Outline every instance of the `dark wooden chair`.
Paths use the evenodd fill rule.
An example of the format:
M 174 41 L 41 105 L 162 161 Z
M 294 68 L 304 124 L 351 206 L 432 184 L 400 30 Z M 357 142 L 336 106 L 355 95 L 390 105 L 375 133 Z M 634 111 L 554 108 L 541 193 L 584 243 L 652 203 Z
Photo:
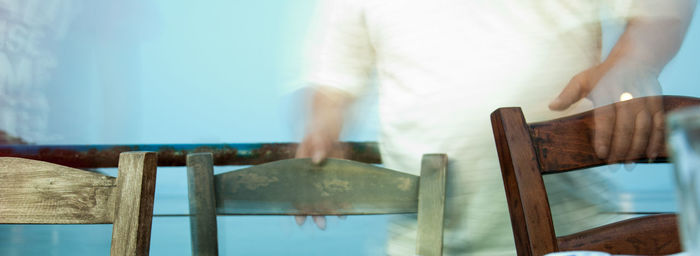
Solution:
M 527 124 L 520 108 L 498 108 L 491 114 L 491 118 L 494 135 L 496 141 L 518 255 L 540 255 L 558 251 L 587 250 L 604 251 L 614 254 L 640 254 L 649 255 L 677 253 L 681 250 L 675 214 L 662 214 L 646 216 L 619 222 L 561 237 L 556 237 L 554 230 L 551 213 L 542 175 L 571 171 L 607 164 L 596 156 L 591 143 L 592 111 L 550 121 Z M 700 104 L 700 99 L 676 96 L 654 96 L 662 98 L 665 111 L 669 112 L 687 106 Z M 664 153 L 652 162 L 667 162 L 667 154 Z M 647 163 L 650 159 L 636 159 L 641 163 Z
M 149 152 L 130 152 L 120 154 L 117 178 L 96 173 L 35 160 L 10 157 L 0 157 L 0 223 L 5 224 L 113 224 L 111 247 L 111 255 L 149 255 L 150 236 L 156 173 L 156 154 Z
M 443 226 L 447 156 L 440 154 L 423 155 L 421 177 L 353 161 L 327 158 L 321 166 L 312 164 L 309 159 L 291 159 L 272 162 L 230 172 L 213 175 L 212 153 L 195 153 L 187 156 L 191 233 L 193 255 L 218 255 L 216 215 L 353 215 L 418 213 L 418 231 L 417 254 L 427 256 L 442 254 Z

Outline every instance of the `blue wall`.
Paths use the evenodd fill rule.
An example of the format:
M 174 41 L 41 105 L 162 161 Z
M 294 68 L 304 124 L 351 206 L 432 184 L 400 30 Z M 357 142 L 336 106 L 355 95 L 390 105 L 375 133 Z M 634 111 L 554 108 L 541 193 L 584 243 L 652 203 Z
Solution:
M 51 80 L 44 88 L 50 106 L 45 135 L 35 138 L 33 142 L 51 144 L 256 142 L 296 141 L 300 138 L 302 118 L 300 103 L 304 93 L 289 90 L 301 85 L 302 47 L 315 0 L 284 1 L 280 0 L 241 1 L 237 0 L 212 0 L 204 2 L 160 0 L 146 1 L 131 0 L 127 1 L 76 1 L 67 34 L 55 48 L 58 64 Z M 382 255 L 385 238 L 386 217 L 350 217 L 345 221 L 329 218 L 328 230 L 320 231 L 308 224 L 300 228 L 288 217 L 219 217 L 219 237 L 222 254 L 263 255 Z M 110 225 L 98 225 L 85 227 L 0 225 L 0 255 L 108 255 Z M 669 65 L 660 78 L 666 94 L 700 96 L 700 22 L 695 18 L 680 53 Z M 668 202 L 672 189 L 669 170 L 657 171 L 647 168 L 637 168 L 632 172 L 618 170 L 614 174 L 621 183 L 626 195 L 641 194 L 650 207 L 673 208 Z M 189 223 L 186 217 L 156 217 L 153 224 L 152 255 L 189 255 Z M 187 210 L 185 174 L 183 168 L 159 168 L 155 214 L 186 214 Z M 359 106 L 358 112 L 371 121 L 353 124 L 345 139 L 376 140 L 376 112 L 371 98 Z

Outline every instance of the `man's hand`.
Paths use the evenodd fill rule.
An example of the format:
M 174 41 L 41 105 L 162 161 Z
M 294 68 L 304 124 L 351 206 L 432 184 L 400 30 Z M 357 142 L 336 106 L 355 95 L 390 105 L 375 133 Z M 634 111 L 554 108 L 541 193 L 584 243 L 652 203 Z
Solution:
M 696 4 L 696 0 L 671 0 L 667 1 L 633 1 L 631 9 L 636 11 L 628 18 L 625 31 L 618 40 L 605 61 L 599 65 L 579 73 L 573 78 L 556 99 L 550 103 L 549 108 L 553 110 L 564 110 L 574 103 L 584 98 L 589 98 L 597 107 L 638 97 L 661 95 L 661 88 L 657 78 L 660 72 L 680 48 Z M 652 159 L 658 156 L 662 147 L 664 122 L 663 105 L 660 97 L 651 97 L 641 101 L 626 102 L 597 109 L 594 113 L 593 144 L 596 154 L 609 163 L 634 160 L 645 155 Z
M 321 230 L 325 230 L 326 228 L 326 220 L 325 216 L 312 216 L 312 218 L 317 227 Z M 295 220 L 297 224 L 297 225 L 301 226 L 306 222 L 307 216 L 303 215 L 297 215 L 299 216 L 295 216 Z
M 303 139 L 298 148 L 295 157 L 298 158 L 311 158 L 314 164 L 321 164 L 333 151 L 333 146 L 337 140 L 337 134 L 330 134 L 323 132 L 328 130 L 320 130 L 320 132 L 310 133 Z M 326 226 L 326 221 L 325 216 L 311 216 L 318 229 L 325 230 Z M 296 223 L 301 226 L 306 222 L 307 216 L 303 215 L 295 216 Z
M 328 157 L 333 157 L 342 158 L 343 154 L 333 145 L 337 145 L 337 134 L 332 131 L 321 129 L 316 132 L 312 132 L 306 135 L 298 147 L 294 158 L 311 158 L 313 164 L 319 165 Z
M 306 129 L 306 134 L 298 148 L 295 157 L 298 158 L 311 158 L 314 164 L 319 164 L 326 158 L 330 156 L 337 157 L 342 157 L 342 152 L 334 151 L 334 146 L 337 142 L 343 125 L 344 117 L 347 108 L 352 98 L 344 92 L 330 87 L 317 87 L 313 92 L 312 98 L 311 113 Z
M 652 158 L 658 157 L 663 141 L 663 131 L 664 125 L 663 104 L 660 97 L 651 97 L 641 101 L 628 102 L 597 108 L 594 112 L 593 143 L 594 149 L 599 158 L 604 159 L 609 163 L 624 161 L 631 161 L 644 156 Z M 610 104 L 632 98 L 657 95 L 661 95 L 661 88 L 657 80 L 658 72 L 634 62 L 618 62 L 613 65 L 604 63 L 584 71 L 573 77 L 569 83 L 555 100 L 550 103 L 549 107 L 553 110 L 564 110 L 574 103 L 586 97 L 592 101 L 596 107 Z
M 295 158 L 310 158 L 314 164 L 321 164 L 328 157 L 334 157 L 343 158 L 343 152 L 336 150 L 335 144 L 337 144 L 340 133 L 342 129 L 345 111 L 351 100 L 350 96 L 340 90 L 328 87 L 317 87 L 313 93 L 312 97 L 311 116 L 306 129 L 307 133 L 297 149 Z M 325 216 L 311 216 L 319 229 L 325 230 L 326 226 L 326 221 Z M 295 216 L 296 223 L 301 226 L 305 223 L 307 216 Z

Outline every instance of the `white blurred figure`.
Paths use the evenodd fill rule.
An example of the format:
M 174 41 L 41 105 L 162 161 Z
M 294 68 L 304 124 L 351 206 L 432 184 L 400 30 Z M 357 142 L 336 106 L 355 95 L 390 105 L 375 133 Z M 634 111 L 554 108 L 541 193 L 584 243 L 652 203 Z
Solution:
M 306 135 L 298 150 L 297 157 L 310 157 L 317 163 L 330 156 L 343 155 L 330 149 L 341 132 L 348 105 L 363 93 L 373 69 L 379 83 L 380 147 L 384 166 L 418 175 L 422 153 L 448 153 L 449 168 L 444 250 L 446 255 L 515 255 L 513 240 L 489 117 L 490 112 L 499 107 L 521 106 L 528 121 L 546 120 L 575 113 L 617 101 L 624 92 L 636 97 L 660 94 L 657 75 L 678 49 L 695 6 L 695 0 L 654 1 L 640 0 L 633 1 L 573 0 L 548 1 L 540 0 L 480 0 L 470 1 L 448 0 L 421 1 L 415 0 L 322 0 L 316 32 L 311 44 L 312 58 L 308 78 L 315 91 Z M 595 150 L 601 158 L 613 162 L 634 158 L 640 155 L 656 156 L 660 147 L 662 120 L 660 102 L 649 102 L 643 105 L 597 113 L 594 135 Z M 604 213 L 613 210 L 604 196 L 610 188 L 606 180 L 595 173 L 586 172 L 545 177 L 557 234 L 562 235 L 617 220 L 622 217 Z M 414 255 L 415 218 L 397 218 L 390 226 L 390 237 L 386 252 L 391 255 Z M 601 58 L 601 13 L 609 13 L 608 18 L 627 21 L 624 32 L 607 58 Z M 315 217 L 316 224 L 324 228 L 323 218 Z
M 95 143 L 90 134 L 100 134 L 99 142 L 122 143 L 138 136 L 139 128 L 137 118 L 139 110 L 140 60 L 140 44 L 147 35 L 154 33 L 155 13 L 153 3 L 147 1 L 67 0 L 0 0 L 0 129 L 6 132 L 5 137 L 18 137 L 30 143 L 69 143 L 84 142 Z M 86 99 L 93 96 L 86 93 L 94 90 L 101 94 L 98 100 Z M 98 108 L 97 114 L 90 116 L 86 113 Z M 97 78 L 96 83 L 90 83 L 93 76 Z M 81 123 L 84 127 L 77 127 L 75 123 Z
M 43 89 L 52 76 L 53 71 L 57 64 L 56 55 L 54 51 L 58 43 L 64 36 L 76 9 L 72 0 L 0 0 L 0 130 L 4 130 L 8 136 L 19 137 L 31 142 L 39 140 L 44 136 L 47 124 L 48 104 Z

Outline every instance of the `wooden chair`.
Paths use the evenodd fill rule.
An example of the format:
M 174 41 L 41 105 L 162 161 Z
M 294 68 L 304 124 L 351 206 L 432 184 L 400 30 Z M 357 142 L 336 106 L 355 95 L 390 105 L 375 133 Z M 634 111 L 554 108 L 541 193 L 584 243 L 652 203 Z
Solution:
M 293 159 L 277 161 L 225 173 L 213 175 L 212 153 L 195 153 L 187 156 L 190 211 L 191 217 L 192 255 L 218 255 L 216 215 L 353 215 L 418 213 L 418 230 L 417 253 L 424 256 L 442 255 L 443 226 L 447 156 L 440 154 L 423 155 L 421 177 L 353 161 L 327 158 L 321 166 L 313 165 L 309 159 Z
M 0 224 L 113 224 L 111 247 L 111 255 L 149 255 L 150 236 L 156 173 L 156 154 L 148 152 L 121 153 L 119 161 L 119 173 L 117 178 L 96 173 L 35 160 L 0 156 Z
M 648 255 L 677 253 L 681 250 L 675 214 L 663 214 L 647 216 L 619 222 L 561 237 L 556 237 L 542 175 L 564 172 L 607 164 L 596 156 L 591 143 L 592 111 L 550 121 L 527 124 L 520 108 L 499 108 L 491 114 L 491 120 L 498 151 L 515 240 L 518 255 L 542 255 L 550 252 L 578 250 L 605 251 L 614 254 L 641 254 Z M 700 104 L 700 99 L 676 96 L 661 96 L 666 113 L 687 106 Z M 664 153 L 652 162 L 667 162 L 667 154 Z M 637 159 L 641 163 L 648 163 L 650 159 Z

